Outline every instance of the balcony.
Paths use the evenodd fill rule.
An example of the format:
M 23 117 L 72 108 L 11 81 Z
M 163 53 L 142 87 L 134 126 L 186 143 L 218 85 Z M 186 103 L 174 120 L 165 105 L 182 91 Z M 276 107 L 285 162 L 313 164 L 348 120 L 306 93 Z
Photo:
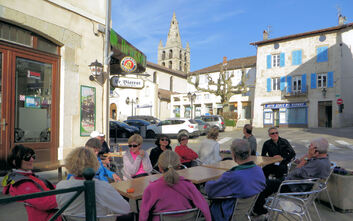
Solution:
M 308 87 L 306 87 L 307 90 L 304 92 L 300 90 L 295 91 L 287 92 L 287 88 L 284 89 L 283 95 L 285 98 L 300 97 L 306 97 L 308 96 Z

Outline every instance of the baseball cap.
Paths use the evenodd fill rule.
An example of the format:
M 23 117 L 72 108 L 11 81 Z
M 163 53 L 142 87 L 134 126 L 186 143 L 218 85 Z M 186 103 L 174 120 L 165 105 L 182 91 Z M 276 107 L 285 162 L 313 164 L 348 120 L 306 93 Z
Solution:
M 98 131 L 94 131 L 92 132 L 91 132 L 90 136 L 91 138 L 95 138 L 105 136 L 105 134 L 101 133 Z

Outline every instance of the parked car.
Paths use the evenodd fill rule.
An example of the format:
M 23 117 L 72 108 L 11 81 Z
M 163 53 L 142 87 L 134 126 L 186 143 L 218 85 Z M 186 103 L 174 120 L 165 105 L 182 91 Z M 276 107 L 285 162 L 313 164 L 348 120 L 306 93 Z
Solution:
M 160 130 L 160 128 L 156 127 L 158 126 L 147 121 L 138 119 L 128 119 L 130 120 L 125 120 L 124 122 L 131 126 L 139 127 L 141 132 L 141 128 L 140 127 L 146 126 L 146 138 L 155 138 L 156 136 L 157 135 L 161 133 Z
M 185 134 L 191 137 L 199 136 L 200 132 L 198 128 L 198 125 L 196 121 L 192 119 L 180 118 L 172 118 L 159 122 L 158 126 L 160 129 L 162 134 L 166 134 L 172 136 L 178 136 L 181 134 Z
M 111 121 L 109 122 L 110 130 L 110 138 L 128 138 L 132 135 L 135 134 L 139 134 L 139 128 L 132 126 L 129 125 L 125 123 L 117 121 Z
M 211 125 L 211 127 L 216 127 L 220 130 L 218 131 L 224 131 L 225 129 L 225 122 L 223 117 L 218 115 L 204 115 L 194 118 L 196 119 L 200 119 Z
M 209 123 L 207 123 L 200 119 L 195 119 L 196 123 L 197 122 L 199 130 L 200 130 L 200 135 L 205 135 L 209 132 L 210 128 L 211 128 Z
M 138 119 L 147 121 L 151 123 L 152 124 L 157 124 L 161 121 L 157 118 L 152 116 L 146 115 L 134 115 L 136 116 L 131 116 L 127 117 L 128 120 L 133 119 Z

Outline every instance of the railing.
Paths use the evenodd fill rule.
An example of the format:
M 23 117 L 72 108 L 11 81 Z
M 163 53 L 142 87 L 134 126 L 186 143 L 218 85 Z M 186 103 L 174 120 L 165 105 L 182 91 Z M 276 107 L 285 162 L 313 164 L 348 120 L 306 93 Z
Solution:
M 95 174 L 93 169 L 89 168 L 85 170 L 83 175 L 86 180 L 83 186 L 80 186 L 64 189 L 41 192 L 10 197 L 0 198 L 0 204 L 5 204 L 13 202 L 42 197 L 72 192 L 76 192 L 75 195 L 66 202 L 63 207 L 56 212 L 49 221 L 53 221 L 57 219 L 70 204 L 84 191 L 85 197 L 85 213 L 86 221 L 96 221 L 96 212 L 95 189 L 95 184 L 93 180 L 92 180 Z
M 305 92 L 304 92 L 300 90 L 294 91 L 292 90 L 291 92 L 287 92 L 287 87 L 284 88 L 284 92 L 283 96 L 286 97 L 306 97 L 308 94 L 308 88 L 306 85 L 306 89 Z

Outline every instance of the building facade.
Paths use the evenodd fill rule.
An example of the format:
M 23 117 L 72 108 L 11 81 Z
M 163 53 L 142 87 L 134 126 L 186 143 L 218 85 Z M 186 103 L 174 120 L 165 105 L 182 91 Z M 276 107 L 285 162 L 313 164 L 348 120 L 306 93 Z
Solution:
M 253 122 L 255 127 L 268 127 L 272 126 L 287 127 L 335 127 L 353 126 L 353 100 L 349 98 L 353 95 L 353 91 L 350 89 L 353 82 L 353 61 L 352 57 L 353 51 L 352 47 L 353 41 L 353 22 L 324 29 L 277 38 L 271 39 L 266 39 L 251 44 L 257 47 L 256 82 L 254 106 L 254 111 L 259 114 L 254 115 Z M 342 101 L 344 106 L 343 111 L 342 108 Z
M 209 85 L 209 77 L 216 82 L 220 77 L 221 68 L 223 64 L 219 64 L 208 67 L 189 73 L 188 78 L 189 76 L 191 82 L 195 82 L 197 77 L 199 84 L 199 90 L 192 84 L 188 83 L 188 92 L 195 94 L 194 98 L 187 94 L 180 94 L 172 95 L 172 108 L 171 113 L 172 117 L 185 117 L 189 118 L 207 114 L 223 114 L 223 106 L 221 102 L 221 98 L 213 93 L 201 90 L 206 89 L 216 90 L 216 86 L 212 85 Z M 234 113 L 237 118 L 237 126 L 240 127 L 246 123 L 251 123 L 253 106 L 253 100 L 255 80 L 256 70 L 256 59 L 255 55 L 250 57 L 247 57 L 229 60 L 224 67 L 225 76 L 232 76 L 230 79 L 232 86 L 237 86 L 243 81 L 242 76 L 244 73 L 245 83 L 247 89 L 231 96 L 228 101 L 229 107 L 229 111 Z
M 89 79 L 91 72 L 88 65 L 97 60 L 103 64 L 104 33 L 98 31 L 98 27 L 105 27 L 105 1 L 41 0 L 12 1 L 0 0 L 0 53 L 1 95 L 0 99 L 2 128 L 0 134 L 0 156 L 6 156 L 15 145 L 22 144 L 35 149 L 38 161 L 54 162 L 61 158 L 73 148 L 84 145 L 91 131 L 96 130 L 105 131 L 106 105 L 106 100 L 101 98 L 107 96 L 103 85 Z
M 181 71 L 186 73 L 190 72 L 190 48 L 189 43 L 183 48 L 180 34 L 178 22 L 176 18 L 175 13 L 174 13 L 170 24 L 170 28 L 164 48 L 161 40 L 158 47 L 158 64 L 173 70 Z

